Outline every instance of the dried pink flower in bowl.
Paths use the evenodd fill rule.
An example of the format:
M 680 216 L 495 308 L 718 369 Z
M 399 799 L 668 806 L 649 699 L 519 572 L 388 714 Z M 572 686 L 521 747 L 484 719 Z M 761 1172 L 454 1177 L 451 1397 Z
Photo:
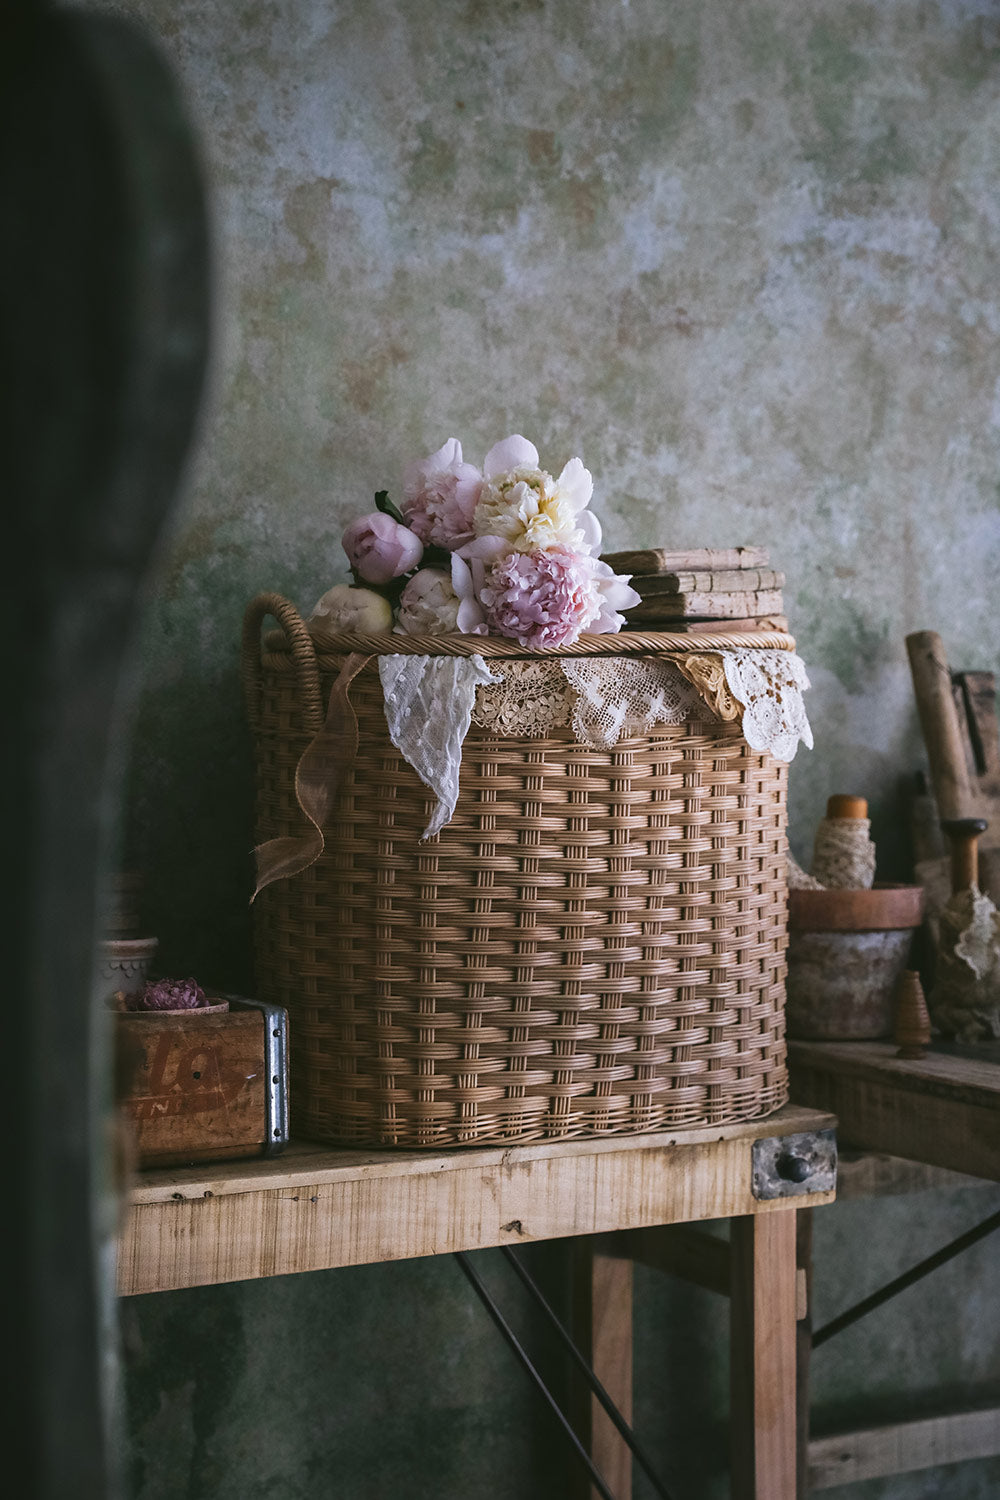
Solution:
M 130 998 L 130 1008 L 137 1011 L 156 1012 L 183 1011 L 199 1011 L 221 1009 L 229 1006 L 210 1002 L 204 991 L 193 978 L 179 980 L 165 979 L 147 981 L 142 990 Z

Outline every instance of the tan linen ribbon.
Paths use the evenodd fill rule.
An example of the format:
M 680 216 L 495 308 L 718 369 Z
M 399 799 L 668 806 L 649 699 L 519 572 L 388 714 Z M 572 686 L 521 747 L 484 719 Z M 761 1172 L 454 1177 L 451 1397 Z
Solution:
M 347 658 L 331 689 L 325 722 L 302 755 L 296 768 L 295 791 L 299 806 L 312 827 L 300 836 L 282 836 L 258 845 L 255 850 L 257 882 L 251 901 L 271 882 L 303 872 L 318 858 L 324 849 L 324 826 L 334 802 L 342 778 L 353 764 L 357 754 L 359 738 L 357 718 L 349 697 L 349 685 L 371 659 L 370 655 L 352 653 Z

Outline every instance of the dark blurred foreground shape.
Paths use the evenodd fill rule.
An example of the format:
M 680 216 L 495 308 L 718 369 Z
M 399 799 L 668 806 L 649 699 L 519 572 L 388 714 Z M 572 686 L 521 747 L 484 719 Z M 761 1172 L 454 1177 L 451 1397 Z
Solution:
M 104 885 L 116 859 L 118 778 L 133 709 L 127 658 L 143 591 L 192 439 L 206 364 L 209 294 L 206 219 L 197 152 L 171 72 L 141 31 L 117 17 L 9 0 L 0 19 L 0 157 L 4 211 L 0 323 L 4 348 L 2 479 L 4 506 L 3 858 L 2 949 L 5 967 L 6 1225 L 9 1383 L 6 1466 L 31 1500 L 110 1500 L 124 1492 L 116 1463 L 117 1348 L 113 1275 L 116 1192 L 106 1020 L 92 1005 L 92 968 Z

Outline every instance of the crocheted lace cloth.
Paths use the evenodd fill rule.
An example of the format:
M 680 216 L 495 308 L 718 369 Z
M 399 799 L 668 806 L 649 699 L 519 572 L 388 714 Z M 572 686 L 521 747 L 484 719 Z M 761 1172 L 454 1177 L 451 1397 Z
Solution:
M 940 939 L 936 958 L 934 983 L 927 999 L 931 1020 L 944 1035 L 967 1044 L 1000 1039 L 1000 915 L 990 897 L 974 886 L 952 896 L 940 915 Z
M 755 751 L 768 752 L 778 760 L 792 761 L 800 740 L 810 749 L 814 744 L 801 693 L 809 686 L 804 663 L 795 653 L 781 650 L 760 650 L 746 649 L 719 653 L 724 664 L 726 682 L 733 696 L 742 707 L 742 731 L 747 742 Z
M 813 741 L 801 694 L 809 685 L 803 662 L 794 653 L 778 650 L 693 653 L 673 659 L 590 657 L 497 662 L 489 669 L 482 657 L 381 656 L 379 666 L 390 738 L 438 798 L 438 807 L 423 836 L 430 837 L 449 821 L 457 801 L 462 744 L 470 723 L 508 737 L 542 738 L 556 728 L 570 726 L 577 741 L 603 750 L 661 724 L 681 724 L 706 712 L 730 720 L 742 714 L 742 731 L 750 747 L 790 762 L 800 740 L 811 748 Z
M 699 694 L 672 665 L 638 658 L 569 658 L 551 661 L 505 663 L 494 668 L 498 683 L 478 690 L 472 722 L 502 734 L 524 738 L 545 738 L 554 728 L 570 726 L 577 740 L 594 748 L 610 748 L 623 737 L 644 733 L 656 724 L 682 724 L 700 703 Z

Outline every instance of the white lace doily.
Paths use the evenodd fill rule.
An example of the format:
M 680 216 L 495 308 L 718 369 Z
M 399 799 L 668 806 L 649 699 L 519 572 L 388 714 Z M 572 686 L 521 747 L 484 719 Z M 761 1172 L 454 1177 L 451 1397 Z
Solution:
M 673 661 L 653 658 L 591 657 L 497 663 L 491 672 L 479 654 L 468 658 L 390 655 L 379 659 L 387 722 L 393 743 L 438 797 L 438 806 L 423 838 L 438 832 L 450 820 L 457 800 L 463 740 L 471 722 L 508 737 L 541 738 L 557 727 L 571 726 L 576 740 L 597 749 L 609 749 L 624 736 L 643 734 L 658 724 L 680 724 L 695 716 L 716 716 L 708 687 L 691 684 Z M 809 681 L 799 657 L 782 650 L 744 650 L 717 653 L 729 691 L 742 711 L 743 734 L 751 748 L 790 762 L 801 739 L 811 749 L 813 740 L 801 696 Z
M 792 761 L 800 740 L 810 749 L 814 744 L 801 693 L 809 686 L 804 664 L 794 652 L 749 649 L 722 652 L 727 684 L 734 696 L 743 707 L 742 726 L 744 737 L 752 749 L 768 752 L 781 761 Z

